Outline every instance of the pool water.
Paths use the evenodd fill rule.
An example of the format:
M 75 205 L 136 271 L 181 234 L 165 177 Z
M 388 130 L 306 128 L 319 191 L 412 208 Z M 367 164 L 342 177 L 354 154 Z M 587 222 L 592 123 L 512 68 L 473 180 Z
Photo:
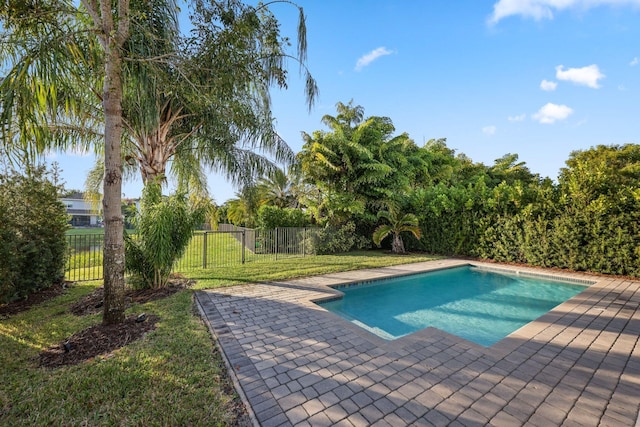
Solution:
M 385 339 L 392 340 L 428 327 L 437 328 L 484 346 L 490 346 L 584 290 L 585 285 L 557 281 L 552 279 L 524 277 L 517 274 L 504 274 L 469 266 L 461 267 L 381 280 L 364 284 L 338 288 L 345 294 L 343 298 L 321 303 L 322 307 L 337 314 Z

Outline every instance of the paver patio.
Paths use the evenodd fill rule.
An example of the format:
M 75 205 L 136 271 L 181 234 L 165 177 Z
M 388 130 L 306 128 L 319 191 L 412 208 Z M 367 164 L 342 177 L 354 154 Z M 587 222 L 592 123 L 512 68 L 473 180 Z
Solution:
M 466 264 L 513 270 L 513 267 L 456 260 L 440 260 L 430 262 L 331 274 L 283 282 L 260 283 L 198 292 L 196 297 L 199 308 L 223 352 L 239 392 L 245 401 L 255 423 L 262 426 L 299 425 L 316 426 L 495 425 L 637 426 L 640 390 L 640 282 L 622 279 L 550 272 L 552 276 L 594 281 L 585 291 L 487 349 L 431 327 L 393 341 L 386 341 L 317 306 L 313 301 L 339 295 L 330 285 L 401 275 Z M 541 270 L 517 267 L 519 272 L 540 274 Z

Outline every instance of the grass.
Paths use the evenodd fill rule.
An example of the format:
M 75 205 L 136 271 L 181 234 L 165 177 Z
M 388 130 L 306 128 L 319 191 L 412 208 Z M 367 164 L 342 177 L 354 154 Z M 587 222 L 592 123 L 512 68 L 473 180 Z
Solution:
M 77 282 L 64 294 L 28 311 L 0 321 L 0 425 L 66 426 L 77 425 L 187 425 L 194 426 L 227 425 L 232 422 L 235 395 L 230 393 L 223 362 L 213 343 L 206 327 L 193 310 L 193 290 L 184 290 L 168 298 L 131 307 L 130 313 L 146 312 L 159 315 L 161 319 L 156 329 L 143 339 L 104 357 L 99 357 L 79 365 L 52 370 L 38 367 L 38 353 L 49 346 L 58 344 L 72 334 L 101 321 L 100 315 L 77 317 L 69 313 L 68 306 L 94 290 L 101 282 Z M 434 258 L 419 255 L 393 256 L 376 251 L 279 260 L 271 263 L 252 263 L 239 266 L 191 271 L 186 275 L 197 280 L 196 290 L 258 281 L 279 280 L 311 275 L 429 260 Z
M 68 236 L 85 235 L 104 234 L 104 228 L 102 227 L 88 227 L 86 228 L 71 228 L 66 231 L 66 235 Z
M 400 256 L 388 254 L 382 251 L 355 251 L 346 254 L 283 258 L 270 262 L 262 262 L 248 263 L 241 266 L 233 266 L 208 269 L 196 269 L 183 273 L 197 281 L 196 289 L 204 289 L 270 280 L 283 280 L 315 275 L 326 274 L 336 272 L 388 266 L 400 264 L 433 260 L 434 256 L 418 254 L 404 255 Z
M 104 231 L 105 231 L 104 227 L 85 227 L 75 228 L 75 227 L 67 230 L 66 233 L 67 236 L 82 235 L 104 235 Z M 125 229 L 125 232 L 131 234 L 137 231 L 130 229 Z
M 55 370 L 39 368 L 37 364 L 38 353 L 49 346 L 57 344 L 70 335 L 100 321 L 100 316 L 75 317 L 68 312 L 68 306 L 101 284 L 97 282 L 79 283 L 64 295 L 22 314 L 0 321 L 0 363 L 3 368 L 0 374 L 0 425 L 65 426 L 88 425 L 224 425 L 230 424 L 233 414 L 231 407 L 234 396 L 225 391 L 224 382 L 225 370 L 219 355 L 215 352 L 207 330 L 198 317 L 192 313 L 192 292 L 184 291 L 165 299 L 134 307 L 129 311 L 153 313 L 161 317 L 156 330 L 141 340 L 114 352 L 112 357 L 101 357 L 76 366 L 60 368 Z

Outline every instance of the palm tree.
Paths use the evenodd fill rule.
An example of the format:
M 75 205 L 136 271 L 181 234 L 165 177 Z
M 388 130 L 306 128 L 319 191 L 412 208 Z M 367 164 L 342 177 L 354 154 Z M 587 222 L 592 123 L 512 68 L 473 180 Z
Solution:
M 255 221 L 258 210 L 262 203 L 258 189 L 255 185 L 249 184 L 251 185 L 246 185 L 238 192 L 235 193 L 236 197 L 227 201 L 226 203 L 227 209 L 227 218 L 232 224 L 251 228 L 255 226 Z
M 121 187 L 121 153 L 124 43 L 130 35 L 131 9 L 130 0 L 81 0 L 81 6 L 69 0 L 54 0 L 46 3 L 3 2 L 0 8 L 0 23 L 2 30 L 2 44 L 0 50 L 7 72 L 0 84 L 1 107 L 0 116 L 0 134 L 6 151 L 10 153 L 20 152 L 27 156 L 35 156 L 50 148 L 65 148 L 73 145 L 87 147 L 82 137 L 87 133 L 87 122 L 103 123 L 103 147 L 105 160 L 103 211 L 105 220 L 104 279 L 105 296 L 103 322 L 109 324 L 124 321 L 124 249 L 122 216 L 120 211 Z M 103 112 L 100 120 L 94 119 L 96 108 Z M 96 93 L 101 101 L 94 102 Z
M 252 152 L 255 147 L 265 149 L 280 161 L 292 158 L 291 152 L 274 131 L 268 94 L 270 85 L 286 86 L 285 51 L 288 40 L 280 36 L 278 23 L 266 6 L 249 7 L 236 0 L 225 1 L 226 9 L 214 0 L 198 1 L 194 12 L 196 36 L 183 41 L 174 29 L 175 1 L 81 0 L 80 6 L 70 0 L 53 0 L 44 7 L 39 3 L 6 2 L 0 5 L 0 26 L 3 36 L 0 51 L 8 71 L 0 83 L 0 134 L 5 152 L 37 155 L 48 149 L 91 148 L 103 155 L 103 210 L 105 217 L 105 324 L 124 320 L 124 246 L 120 208 L 123 159 L 139 164 L 145 182 L 162 176 L 170 159 L 185 183 L 204 183 L 201 165 L 224 171 L 238 182 L 269 169 L 273 164 Z M 299 7 L 301 20 L 297 59 L 307 80 L 306 93 L 310 105 L 318 90 L 306 67 L 306 43 L 303 12 Z
M 166 19 L 157 19 L 151 11 L 140 14 L 146 19 L 144 27 L 150 29 L 131 38 L 125 47 L 129 56 L 148 60 L 127 62 L 128 83 L 123 104 L 125 135 L 123 150 L 129 166 L 139 171 L 144 183 L 166 178 L 169 173 L 176 176 L 180 187 L 206 194 L 206 169 L 222 173 L 233 185 L 242 186 L 266 174 L 273 174 L 278 169 L 276 163 L 290 163 L 294 157 L 293 152 L 275 131 L 268 92 L 272 85 L 286 87 L 286 69 L 283 60 L 289 57 L 284 48 L 288 41 L 280 36 L 276 18 L 266 6 L 251 7 L 234 0 L 222 6 L 216 2 L 198 2 L 192 15 L 196 37 L 184 38 L 178 32 L 174 9 Z M 303 67 L 308 84 L 306 94 L 310 106 L 317 93 L 315 82 L 306 68 L 306 30 L 303 24 L 298 31 L 299 47 L 295 60 Z M 304 23 L 304 12 L 300 9 L 300 22 Z
M 291 207 L 298 207 L 298 201 L 294 193 L 295 189 L 295 184 L 292 178 L 292 173 L 287 173 L 281 169 L 277 169 L 269 176 L 260 178 L 257 183 L 257 189 L 263 204 L 275 206 L 282 208 Z
M 415 215 L 410 213 L 401 215 L 397 209 L 391 209 L 387 211 L 383 210 L 378 212 L 378 218 L 387 220 L 390 224 L 384 224 L 377 227 L 373 234 L 373 241 L 379 247 L 384 238 L 391 234 L 393 235 L 392 248 L 392 253 L 397 254 L 401 254 L 405 253 L 404 244 L 400 233 L 407 231 L 412 233 L 415 237 L 419 239 L 421 235 L 421 231 L 418 224 L 418 220 Z

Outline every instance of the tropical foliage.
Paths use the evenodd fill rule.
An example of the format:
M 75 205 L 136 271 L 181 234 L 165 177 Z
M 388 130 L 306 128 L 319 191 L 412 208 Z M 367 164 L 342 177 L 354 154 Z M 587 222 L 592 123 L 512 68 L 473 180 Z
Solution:
M 310 225 L 310 219 L 308 215 L 300 209 L 290 208 L 282 208 L 282 207 L 265 204 L 258 208 L 256 224 L 258 228 L 270 230 L 280 227 L 304 227 Z
M 388 235 L 392 235 L 392 240 L 391 251 L 395 254 L 405 254 L 405 249 L 401 234 L 404 232 L 411 232 L 418 240 L 421 236 L 421 230 L 418 225 L 418 220 L 416 216 L 410 213 L 404 214 L 399 213 L 397 209 L 391 209 L 388 211 L 382 210 L 378 212 L 378 218 L 385 219 L 389 223 L 378 226 L 373 234 L 373 241 L 378 247 Z
M 206 188 L 205 171 L 211 169 L 221 173 L 234 184 L 245 184 L 277 168 L 272 161 L 289 162 L 293 156 L 292 149 L 276 134 L 270 104 L 269 89 L 273 86 L 284 88 L 287 84 L 286 58 L 298 61 L 306 78 L 306 95 L 310 107 L 317 93 L 316 84 L 306 68 L 306 42 L 305 15 L 300 7 L 297 54 L 293 56 L 286 51 L 288 40 L 281 35 L 278 21 L 266 5 L 251 6 L 233 0 L 223 3 L 212 1 L 195 1 L 190 17 L 193 28 L 191 36 L 185 37 L 178 32 L 175 16 L 175 4 L 171 8 L 173 15 L 157 17 L 150 12 L 143 15 L 147 21 L 143 27 L 152 30 L 138 33 L 127 44 L 130 50 L 145 58 L 163 58 L 163 61 L 148 60 L 129 63 L 127 70 L 130 74 L 123 107 L 128 138 L 127 153 L 137 164 L 144 181 L 165 177 L 168 164 L 183 185 L 189 184 L 201 191 Z
M 105 225 L 105 323 L 116 323 L 124 319 L 124 251 L 120 202 L 122 181 L 128 169 L 138 168 L 146 183 L 164 179 L 169 161 L 179 178 L 179 188 L 207 194 L 203 168 L 210 168 L 223 173 L 235 183 L 247 182 L 266 171 L 276 169 L 272 160 L 254 152 L 260 150 L 278 161 L 289 161 L 294 154 L 274 131 L 268 92 L 271 86 L 287 87 L 286 59 L 296 60 L 306 80 L 307 101 L 311 106 L 318 89 L 306 66 L 306 34 L 304 14 L 301 8 L 296 55 L 287 54 L 288 39 L 280 35 L 279 24 L 267 5 L 249 6 L 237 0 L 222 3 L 208 0 L 195 2 L 191 15 L 193 30 L 191 37 L 183 37 L 177 30 L 176 1 L 83 0 L 79 3 L 66 0 L 55 0 L 47 3 L 10 1 L 0 6 L 2 33 L 0 53 L 7 70 L 0 83 L 0 134 L 3 151 L 19 160 L 29 159 L 49 149 L 93 149 L 102 158 L 94 184 L 102 183 Z
M 319 223 L 339 224 L 353 218 L 360 225 L 365 226 L 375 221 L 381 200 L 390 200 L 404 196 L 409 189 L 417 167 L 422 163 L 416 146 L 406 133 L 393 137 L 395 129 L 389 117 L 376 117 L 364 118 L 364 108 L 350 104 L 337 103 L 338 113 L 336 117 L 325 115 L 322 120 L 332 131 L 316 131 L 311 135 L 303 133 L 304 146 L 298 156 L 300 167 L 306 180 L 314 184 L 319 191 L 317 200 L 309 199 L 309 208 Z
M 174 264 L 183 254 L 191 239 L 194 229 L 204 221 L 207 205 L 190 203 L 185 194 L 176 194 L 169 197 L 163 197 L 161 191 L 161 184 L 157 183 L 147 183 L 144 189 L 140 210 L 134 220 L 137 231 L 136 235 L 126 235 L 125 239 L 126 247 L 126 270 L 133 274 L 133 282 L 136 287 L 149 288 L 161 288 L 167 285 L 169 276 Z
M 489 166 L 473 162 L 470 158 L 447 147 L 445 139 L 433 139 L 418 148 L 405 134 L 392 138 L 393 127 L 389 119 L 376 117 L 365 119 L 363 107 L 339 103 L 337 117 L 325 116 L 322 121 L 330 130 L 303 134 L 305 144 L 298 157 L 307 189 L 300 205 L 311 212 L 318 223 L 340 226 L 353 221 L 358 236 L 374 236 L 375 244 L 392 232 L 393 224 L 402 216 L 382 210 L 389 203 L 408 214 L 411 226 L 419 224 L 420 239 L 408 239 L 408 249 L 423 250 L 434 253 L 479 257 L 503 261 L 616 274 L 640 275 L 640 146 L 635 144 L 619 146 L 600 146 L 572 153 L 556 183 L 534 173 L 513 153 L 507 153 Z

